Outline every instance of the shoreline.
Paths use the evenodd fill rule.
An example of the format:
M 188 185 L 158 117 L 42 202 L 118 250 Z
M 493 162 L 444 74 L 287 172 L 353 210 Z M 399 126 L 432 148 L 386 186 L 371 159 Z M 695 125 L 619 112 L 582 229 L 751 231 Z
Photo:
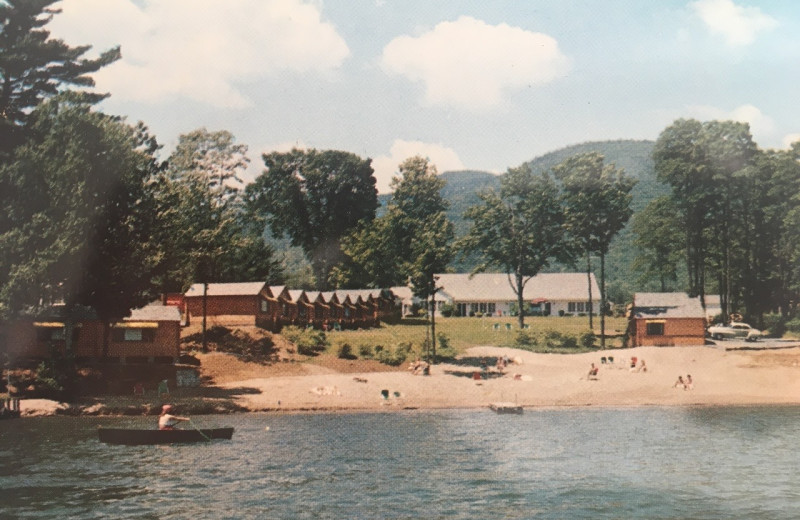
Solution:
M 182 414 L 202 415 L 248 413 L 382 413 L 413 410 L 484 409 L 494 402 L 512 402 L 526 409 L 570 409 L 575 408 L 785 406 L 800 405 L 800 347 L 773 350 L 725 350 L 711 347 L 641 347 L 623 350 L 618 349 L 578 354 L 543 354 L 498 347 L 485 346 L 468 349 L 459 364 L 439 364 L 432 367 L 430 376 L 414 375 L 406 370 L 359 372 L 340 372 L 315 366 L 304 367 L 305 374 L 294 368 L 286 375 L 257 366 L 246 372 L 225 373 L 228 377 L 223 382 L 200 388 L 176 390 L 165 400 L 135 398 L 131 396 L 102 396 L 69 405 L 43 400 L 21 400 L 22 417 L 49 415 L 124 416 L 157 416 L 163 402 L 171 402 Z M 503 357 L 515 360 L 500 374 L 494 368 L 483 372 L 477 360 Z M 694 386 L 691 390 L 673 388 L 677 375 L 693 374 Z M 647 372 L 629 370 L 629 358 L 646 359 Z M 587 380 L 586 375 L 592 362 L 599 368 L 598 380 Z M 600 363 L 602 356 L 615 356 L 615 363 Z M 471 377 L 475 372 L 492 376 L 476 380 Z

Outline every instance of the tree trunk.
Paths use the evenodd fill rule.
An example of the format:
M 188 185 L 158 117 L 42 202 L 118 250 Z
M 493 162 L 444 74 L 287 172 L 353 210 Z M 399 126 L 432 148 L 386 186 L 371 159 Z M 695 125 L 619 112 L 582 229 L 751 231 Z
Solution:
M 587 263 L 587 274 L 588 296 L 588 305 L 589 327 L 590 330 L 594 330 L 593 327 L 593 318 L 592 297 L 591 274 L 591 263 L 590 254 L 587 249 L 586 259 Z
M 600 257 L 601 266 L 600 273 L 601 280 L 600 285 L 600 293 L 601 299 L 599 312 L 600 316 L 601 332 L 600 336 L 601 344 L 601 349 L 605 349 L 605 309 L 606 305 L 605 286 L 605 254 L 601 252 Z
M 436 301 L 435 302 L 436 293 L 435 288 L 431 298 L 431 334 L 432 356 L 432 364 L 436 364 L 436 344 L 435 323 Z
M 524 297 L 523 291 L 524 293 L 523 276 L 520 274 L 516 274 L 516 290 L 519 310 L 518 315 L 518 325 L 520 330 L 522 330 L 524 326 L 524 316 L 525 314 Z
M 208 352 L 207 337 L 207 302 L 208 286 L 208 282 L 204 282 L 203 296 L 202 303 L 202 311 L 203 315 L 202 320 L 202 352 L 204 353 Z
M 109 322 L 104 320 L 103 323 L 102 348 L 102 357 L 105 358 L 109 357 L 110 331 L 111 327 Z

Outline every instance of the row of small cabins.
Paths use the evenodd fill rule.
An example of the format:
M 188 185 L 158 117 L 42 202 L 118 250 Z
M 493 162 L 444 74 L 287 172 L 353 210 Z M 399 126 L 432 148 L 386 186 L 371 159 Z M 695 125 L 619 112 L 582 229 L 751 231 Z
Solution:
M 85 360 L 108 359 L 124 361 L 175 362 L 180 355 L 180 333 L 182 324 L 207 317 L 212 324 L 252 324 L 273 331 L 292 325 L 330 330 L 375 327 L 391 313 L 407 313 L 415 300 L 407 287 L 387 289 L 322 292 L 295 290 L 258 282 L 253 283 L 193 285 L 184 295 L 170 295 L 162 302 L 133 310 L 130 316 L 112 325 L 106 342 L 104 326 L 91 309 L 82 309 L 73 318 L 72 341 L 74 356 Z M 628 333 L 631 345 L 691 345 L 704 343 L 707 316 L 697 299 L 678 293 L 637 293 L 629 312 Z M 472 276 L 465 274 L 441 274 L 438 280 L 437 315 L 445 304 L 453 305 L 458 315 L 506 316 L 514 312 L 516 298 L 505 274 L 486 273 Z M 524 299 L 532 308 L 549 315 L 580 314 L 589 311 L 589 286 L 591 290 L 592 309 L 599 309 L 599 289 L 593 277 L 578 273 L 539 274 L 526 284 Z M 64 308 L 56 306 L 47 312 L 28 319 L 0 324 L 0 343 L 8 359 L 49 357 L 52 346 L 63 349 L 66 341 Z

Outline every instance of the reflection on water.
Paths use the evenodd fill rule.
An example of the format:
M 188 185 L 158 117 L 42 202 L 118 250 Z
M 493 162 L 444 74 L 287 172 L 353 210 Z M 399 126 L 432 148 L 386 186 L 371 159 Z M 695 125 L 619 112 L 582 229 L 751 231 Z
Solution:
M 192 445 L 128 447 L 103 445 L 96 440 L 97 425 L 151 426 L 152 418 L 130 419 L 56 417 L 0 421 L 0 518 L 645 518 L 800 518 L 800 450 L 796 450 L 800 431 L 800 407 L 734 408 L 674 408 L 527 410 L 523 416 L 495 415 L 487 410 L 355 414 L 206 416 L 193 419 L 200 426 L 234 425 L 234 440 Z

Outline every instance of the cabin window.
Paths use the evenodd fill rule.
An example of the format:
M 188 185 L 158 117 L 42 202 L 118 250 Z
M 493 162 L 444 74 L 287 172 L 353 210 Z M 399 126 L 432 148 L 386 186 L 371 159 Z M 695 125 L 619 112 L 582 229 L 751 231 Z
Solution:
M 260 308 L 262 313 L 268 313 L 269 311 L 269 303 L 266 299 L 262 299 L 260 303 Z
M 37 340 L 45 342 L 50 341 L 65 341 L 65 327 L 41 327 L 37 326 L 36 329 Z M 72 341 L 78 341 L 80 328 L 74 327 L 72 333 Z
M 129 328 L 114 328 L 112 331 L 112 340 L 117 343 L 128 342 L 155 342 L 155 333 L 156 329 L 152 328 Z
M 496 311 L 496 304 L 493 302 L 489 303 L 487 303 L 487 312 L 492 315 L 494 315 Z
M 646 335 L 651 336 L 664 336 L 664 327 L 665 323 L 662 321 L 650 321 L 646 323 Z

